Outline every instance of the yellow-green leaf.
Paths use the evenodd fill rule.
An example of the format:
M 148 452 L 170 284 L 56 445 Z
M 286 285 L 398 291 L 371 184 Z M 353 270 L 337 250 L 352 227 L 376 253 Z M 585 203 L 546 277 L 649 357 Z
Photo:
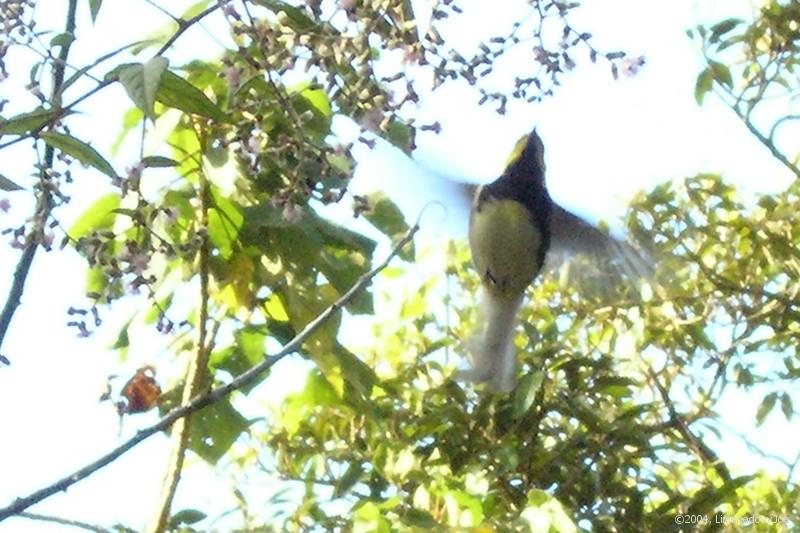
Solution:
M 120 199 L 118 194 L 110 193 L 95 200 L 95 203 L 85 211 L 69 230 L 69 235 L 74 239 L 79 239 L 94 230 L 108 229 L 113 226 L 116 216 L 115 210 L 119 207 Z

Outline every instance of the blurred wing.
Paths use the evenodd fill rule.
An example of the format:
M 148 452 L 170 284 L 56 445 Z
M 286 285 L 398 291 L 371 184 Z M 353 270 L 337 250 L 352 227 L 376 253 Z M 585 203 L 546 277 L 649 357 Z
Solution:
M 551 232 L 551 244 L 546 261 L 545 270 L 558 276 L 562 283 L 575 289 L 583 296 L 607 299 L 621 290 L 636 288 L 642 280 L 651 280 L 654 274 L 654 267 L 649 255 L 627 243 L 610 235 L 574 214 L 553 203 L 550 226 Z

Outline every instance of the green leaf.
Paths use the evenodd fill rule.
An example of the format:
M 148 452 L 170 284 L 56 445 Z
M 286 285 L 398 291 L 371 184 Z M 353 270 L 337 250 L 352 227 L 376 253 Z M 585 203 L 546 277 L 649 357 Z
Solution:
M 249 326 L 235 333 L 235 343 L 231 346 L 214 352 L 211 356 L 209 362 L 210 368 L 226 372 L 232 377 L 236 377 L 248 370 L 261 361 L 265 354 L 266 328 Z M 260 383 L 256 382 L 239 389 L 245 394 Z
M 405 524 L 411 526 L 418 528 L 423 528 L 423 530 L 442 530 L 442 526 L 438 523 L 428 511 L 412 508 L 403 515 L 402 519 Z
M 4 119 L 0 120 L 0 134 L 22 135 L 39 130 L 49 123 L 55 118 L 56 114 L 55 110 L 47 110 L 40 108 L 31 112 L 23 113 L 6 120 Z
M 408 232 L 409 228 L 402 213 L 395 203 L 388 198 L 385 194 L 379 192 L 368 196 L 370 208 L 363 216 L 374 226 L 396 242 Z M 412 261 L 414 257 L 414 251 L 413 244 L 404 248 L 398 255 L 403 259 L 407 261 Z
M 313 86 L 309 82 L 304 82 L 287 90 L 291 96 L 294 108 L 298 115 L 310 112 L 313 116 L 304 122 L 304 128 L 319 142 L 329 135 L 332 117 L 332 108 L 327 94 L 323 89 Z
M 87 294 L 102 294 L 108 286 L 108 279 L 100 267 L 96 267 L 88 269 L 87 273 L 85 289 Z M 120 359 L 124 360 L 126 356 L 125 352 L 120 352 Z
M 319 115 L 329 119 L 332 117 L 332 109 L 329 97 L 323 89 L 319 88 L 312 89 L 310 88 L 301 92 L 301 96 L 306 99 L 313 108 Z
M 726 482 L 722 487 L 708 486 L 701 489 L 689 500 L 691 502 L 687 510 L 687 514 L 703 514 L 708 513 L 724 501 L 739 488 L 752 480 L 754 476 L 741 476 Z
M 229 120 L 225 113 L 199 89 L 181 77 L 169 71 L 165 71 L 155 99 L 166 106 L 181 110 L 186 113 L 199 115 L 222 122 L 228 122 Z
M 201 0 L 190 6 L 180 15 L 183 20 L 189 20 L 203 11 L 208 7 L 212 0 Z
M 526 375 L 521 379 L 517 388 L 514 393 L 513 410 L 514 417 L 519 418 L 528 412 L 542 386 L 544 379 L 544 374 L 540 371 L 535 371 L 534 373 Z
M 225 399 L 214 403 L 193 415 L 189 448 L 213 466 L 224 455 L 236 440 L 249 426 L 249 422 L 231 405 L 229 400 Z
M 120 329 L 118 333 L 115 341 L 110 348 L 116 350 L 127 348 L 130 346 L 129 329 L 132 322 L 132 319 L 126 322 Z
M 370 268 L 370 261 L 361 254 L 339 250 L 332 250 L 326 247 L 321 250 L 316 265 L 328 281 L 333 285 L 340 297 L 355 284 L 359 277 L 365 274 Z M 352 312 L 358 314 L 373 313 L 373 299 L 369 293 L 363 291 L 348 304 L 348 309 Z
M 73 34 L 68 32 L 64 32 L 56 35 L 50 40 L 50 47 L 61 46 L 66 46 L 73 42 L 75 38 Z
M 149 310 L 144 315 L 142 318 L 142 323 L 149 325 L 155 324 L 158 319 L 162 316 L 162 313 L 166 313 L 173 301 L 175 294 L 174 292 L 158 300 L 155 305 L 151 306 Z
M 184 509 L 174 514 L 170 519 L 168 531 L 178 531 L 182 525 L 190 525 L 205 519 L 208 515 L 196 509 Z
M 118 194 L 114 193 L 110 193 L 101 197 L 84 212 L 68 231 L 69 235 L 74 239 L 78 239 L 86 235 L 91 231 L 109 229 L 113 226 L 116 218 L 115 210 L 119 207 L 120 199 Z
M 283 1 L 277 0 L 255 0 L 256 3 L 269 9 L 278 15 L 279 21 L 299 33 L 304 33 L 308 32 L 316 27 L 317 23 L 305 14 L 302 10 Z M 286 15 L 280 15 L 281 11 Z
M 111 155 L 116 155 L 125 139 L 132 129 L 144 120 L 144 114 L 138 107 L 132 107 L 123 115 L 122 128 L 111 146 L 110 151 Z
M 333 495 L 334 498 L 339 498 L 346 494 L 355 484 L 359 482 L 365 471 L 363 465 L 359 462 L 352 462 L 341 478 L 338 479 L 335 485 Z
M 727 66 L 721 63 L 710 60 L 709 65 L 711 69 L 713 80 L 730 88 L 733 88 L 733 82 L 730 70 Z
M 161 82 L 168 66 L 168 59 L 158 56 L 153 58 L 144 64 L 132 64 L 124 66 L 118 73 L 118 79 L 135 105 L 144 112 L 146 116 L 155 121 L 155 113 L 154 106 Z
M 577 532 L 577 528 L 567 514 L 559 501 L 540 489 L 532 489 L 527 496 L 527 505 L 519 517 L 525 522 L 530 531 L 544 531 L 556 533 L 572 533 Z
M 110 177 L 116 177 L 117 175 L 110 163 L 88 144 L 70 135 L 54 132 L 44 132 L 40 136 L 47 144 L 74 158 L 82 163 L 93 167 Z
M 714 43 L 718 42 L 721 36 L 729 32 L 744 21 L 742 19 L 734 18 L 728 18 L 714 25 L 710 28 L 711 32 L 708 39 L 709 43 Z
M 764 422 L 766 418 L 774 407 L 777 400 L 778 396 L 776 392 L 771 392 L 764 397 L 757 411 L 756 416 L 756 422 L 759 427 Z
M 89 4 L 91 17 L 93 23 L 95 23 L 97 16 L 102 5 L 103 0 L 89 0 Z
M 159 156 L 148 156 L 143 158 L 141 162 L 144 167 L 152 168 L 175 167 L 179 165 L 179 163 L 173 159 L 167 157 Z
M 348 383 L 354 386 L 356 392 L 365 400 L 369 398 L 370 392 L 374 384 L 378 381 L 377 377 L 371 367 L 367 365 L 355 355 L 337 342 L 332 351 L 338 362 L 342 371 L 343 376 Z
M 705 95 L 713 88 L 714 74 L 710 66 L 701 72 L 697 79 L 695 87 L 695 96 L 696 102 L 700 105 L 702 105 Z
M 389 142 L 407 154 L 410 154 L 412 147 L 412 134 L 409 126 L 394 119 L 390 124 L 386 132 L 385 137 Z
M 334 224 L 320 217 L 310 210 L 304 215 L 303 219 L 308 221 L 308 226 L 318 233 L 323 239 L 326 246 L 338 247 L 360 252 L 368 256 L 372 254 L 376 245 L 375 241 L 359 233 Z
M 781 396 L 781 409 L 787 421 L 791 421 L 794 414 L 794 410 L 792 400 L 788 393 L 784 392 Z
M 226 259 L 230 257 L 233 251 L 233 246 L 241 228 L 244 218 L 238 206 L 230 200 L 213 191 L 214 204 L 213 209 L 209 210 L 208 219 L 208 225 L 209 237 L 212 243 L 218 249 L 221 256 Z
M 7 191 L 13 191 L 22 190 L 23 188 L 11 180 L 5 177 L 4 175 L 0 174 L 0 190 Z

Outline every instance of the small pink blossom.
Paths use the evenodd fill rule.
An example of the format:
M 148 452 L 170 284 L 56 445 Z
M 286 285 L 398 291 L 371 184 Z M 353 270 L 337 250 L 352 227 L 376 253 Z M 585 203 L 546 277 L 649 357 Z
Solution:
M 633 77 L 638 74 L 641 67 L 645 64 L 645 60 L 644 56 L 637 56 L 639 57 L 626 59 L 622 62 L 621 69 L 623 74 L 627 77 Z

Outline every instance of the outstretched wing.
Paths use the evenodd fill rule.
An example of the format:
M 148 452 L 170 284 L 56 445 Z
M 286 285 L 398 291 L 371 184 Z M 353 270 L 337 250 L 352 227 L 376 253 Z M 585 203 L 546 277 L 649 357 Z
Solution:
M 626 241 L 616 238 L 558 205 L 553 203 L 550 222 L 551 242 L 546 261 L 545 271 L 557 275 L 563 283 L 575 289 L 584 296 L 607 299 L 621 288 L 634 287 L 642 280 L 651 280 L 654 274 L 654 267 L 652 259 L 648 253 L 634 247 Z

